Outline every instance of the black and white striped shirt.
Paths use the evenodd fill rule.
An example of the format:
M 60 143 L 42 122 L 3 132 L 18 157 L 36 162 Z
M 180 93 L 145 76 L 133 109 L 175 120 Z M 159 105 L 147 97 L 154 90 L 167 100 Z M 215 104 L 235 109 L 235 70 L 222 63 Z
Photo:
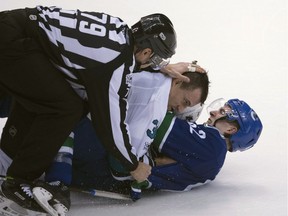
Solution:
M 56 67 L 63 73 L 71 85 L 82 98 L 88 100 L 92 121 L 95 127 L 97 135 L 112 155 L 119 159 L 128 170 L 134 170 L 138 164 L 136 156 L 131 151 L 131 146 L 129 133 L 125 122 L 127 110 L 127 105 L 126 100 L 129 87 L 129 80 L 125 77 L 134 71 L 135 61 L 133 53 L 133 43 L 129 36 L 130 30 L 124 21 L 118 18 L 104 13 L 92 12 L 85 12 L 78 10 L 66 10 L 56 7 L 49 7 L 37 6 L 37 23 L 34 19 L 32 14 L 29 17 L 31 21 L 37 24 L 39 31 L 37 38 L 40 42 Z

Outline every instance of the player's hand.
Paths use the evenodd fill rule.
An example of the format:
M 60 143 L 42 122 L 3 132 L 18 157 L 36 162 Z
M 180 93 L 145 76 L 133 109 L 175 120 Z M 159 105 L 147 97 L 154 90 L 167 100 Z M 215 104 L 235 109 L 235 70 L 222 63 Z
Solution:
M 136 170 L 130 172 L 130 173 L 134 179 L 138 182 L 142 182 L 146 180 L 147 180 L 148 177 L 151 173 L 151 168 L 152 170 L 151 166 L 142 162 L 139 162 L 138 167 L 137 166 Z
M 206 70 L 201 67 L 198 64 L 197 66 L 197 61 L 193 61 L 192 63 L 186 62 L 181 62 L 174 64 L 168 64 L 166 67 L 162 68 L 161 67 L 161 72 L 162 72 L 173 78 L 177 78 L 184 82 L 188 82 L 191 80 L 187 77 L 182 75 L 184 73 L 188 71 L 195 72 L 206 73 Z

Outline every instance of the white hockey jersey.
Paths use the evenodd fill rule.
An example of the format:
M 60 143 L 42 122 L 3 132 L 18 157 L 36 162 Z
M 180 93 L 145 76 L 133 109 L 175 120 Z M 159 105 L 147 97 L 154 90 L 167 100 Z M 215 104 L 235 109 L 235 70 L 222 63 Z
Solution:
M 169 94 L 171 86 L 172 79 L 160 73 L 143 72 L 131 74 L 131 86 L 128 95 L 128 108 L 126 122 L 128 126 L 131 139 L 132 152 L 134 152 L 138 159 L 145 155 L 150 145 L 154 139 L 156 135 L 157 130 L 164 118 L 166 113 L 167 109 Z M 144 162 L 148 159 L 143 158 Z

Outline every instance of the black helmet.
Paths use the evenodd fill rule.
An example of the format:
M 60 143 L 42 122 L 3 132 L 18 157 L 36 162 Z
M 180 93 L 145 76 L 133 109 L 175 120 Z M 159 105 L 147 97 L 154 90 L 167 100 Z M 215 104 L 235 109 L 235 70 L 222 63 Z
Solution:
M 162 14 L 152 14 L 141 18 L 137 23 L 132 26 L 132 30 L 133 34 L 137 47 L 143 49 L 148 48 L 152 48 L 153 52 L 163 59 L 169 58 L 175 54 L 175 50 L 177 45 L 176 38 L 176 34 L 172 23 L 169 18 Z

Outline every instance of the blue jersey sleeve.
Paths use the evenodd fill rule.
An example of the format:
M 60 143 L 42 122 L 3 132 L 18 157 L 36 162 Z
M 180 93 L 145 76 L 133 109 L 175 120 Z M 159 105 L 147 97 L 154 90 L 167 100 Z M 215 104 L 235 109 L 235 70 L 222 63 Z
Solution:
M 151 185 L 150 189 L 155 190 L 163 190 L 182 191 L 186 191 L 190 190 L 195 187 L 205 184 L 209 182 L 214 179 L 210 179 L 200 178 L 195 175 L 181 163 L 173 163 L 175 164 L 170 164 L 159 166 L 153 167 L 152 170 L 151 174 L 148 179 L 152 184 Z

